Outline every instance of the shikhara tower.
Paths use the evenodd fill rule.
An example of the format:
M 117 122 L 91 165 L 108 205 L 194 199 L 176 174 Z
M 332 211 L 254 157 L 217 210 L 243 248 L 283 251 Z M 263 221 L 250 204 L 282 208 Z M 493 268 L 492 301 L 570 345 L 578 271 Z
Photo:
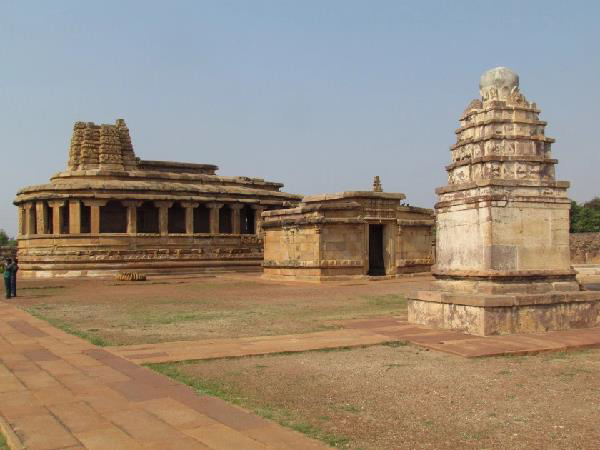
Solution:
M 442 328 L 459 329 L 482 335 L 588 327 L 598 324 L 598 301 L 600 294 L 580 291 L 570 264 L 569 243 L 569 200 L 566 193 L 569 183 L 555 180 L 554 166 L 558 161 L 551 156 L 552 139 L 544 135 L 545 122 L 539 119 L 540 110 L 519 91 L 519 76 L 508 68 L 498 67 L 483 74 L 480 81 L 480 98 L 470 102 L 460 119 L 456 143 L 451 147 L 452 163 L 446 167 L 448 174 L 448 185 L 438 189 L 436 245 L 436 262 L 433 271 L 441 291 L 418 292 L 409 302 L 409 320 Z

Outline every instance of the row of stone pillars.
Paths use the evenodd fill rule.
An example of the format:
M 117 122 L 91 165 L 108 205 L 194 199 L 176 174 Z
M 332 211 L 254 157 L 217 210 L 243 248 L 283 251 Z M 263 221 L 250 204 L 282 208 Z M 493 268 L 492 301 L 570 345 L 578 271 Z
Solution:
M 48 230 L 52 230 L 52 234 L 82 234 L 82 205 L 90 208 L 89 221 L 89 233 L 94 234 L 100 234 L 100 208 L 107 204 L 109 200 L 92 199 L 94 200 L 55 200 L 31 202 L 25 203 L 19 206 L 19 235 L 48 234 Z M 231 234 L 241 234 L 240 210 L 247 205 L 236 203 L 231 204 L 219 203 L 204 203 L 209 210 L 209 234 L 220 234 L 219 223 L 219 210 L 226 205 L 232 210 L 231 225 Z M 127 225 L 126 234 L 137 234 L 137 212 L 144 202 L 139 200 L 126 200 L 120 202 L 126 209 Z M 152 201 L 154 205 L 158 210 L 159 235 L 167 235 L 169 227 L 169 210 L 175 202 L 171 201 Z M 200 206 L 200 202 L 186 201 L 178 201 L 185 210 L 185 234 L 194 234 L 194 209 Z M 254 234 L 260 234 L 261 214 L 267 207 L 260 205 L 250 204 L 249 206 L 254 210 Z M 51 218 L 47 208 L 52 208 Z M 64 208 L 69 208 L 66 215 Z M 65 221 L 68 225 L 65 230 Z

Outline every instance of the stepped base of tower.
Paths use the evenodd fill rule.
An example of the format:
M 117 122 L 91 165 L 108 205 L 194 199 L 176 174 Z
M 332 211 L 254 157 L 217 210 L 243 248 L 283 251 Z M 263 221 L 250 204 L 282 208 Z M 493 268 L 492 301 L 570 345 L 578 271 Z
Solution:
M 576 281 L 542 281 L 525 283 L 511 282 L 452 281 L 440 280 L 440 287 L 445 285 L 452 290 L 424 291 L 415 292 L 408 301 L 408 322 L 425 325 L 434 328 L 455 330 L 481 336 L 553 331 L 594 327 L 600 325 L 600 292 L 590 291 L 580 291 Z

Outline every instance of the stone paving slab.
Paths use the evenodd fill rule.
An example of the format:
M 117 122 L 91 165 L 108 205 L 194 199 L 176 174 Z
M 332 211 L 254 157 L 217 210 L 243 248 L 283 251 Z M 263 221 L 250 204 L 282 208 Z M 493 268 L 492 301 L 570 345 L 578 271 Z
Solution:
M 437 343 L 421 344 L 433 350 L 442 351 L 469 358 L 480 357 L 519 355 L 531 355 L 546 352 L 568 351 L 576 349 L 595 348 L 600 347 L 600 328 L 596 327 L 588 330 L 578 330 L 558 331 L 528 335 L 520 335 L 485 337 L 469 340 L 442 341 Z
M 406 341 L 425 348 L 465 357 L 476 357 L 532 354 L 550 351 L 561 351 L 579 348 L 600 347 L 600 328 L 584 329 L 531 334 L 480 337 L 449 330 L 437 330 L 418 325 L 408 323 L 405 316 L 380 317 L 330 322 L 345 327 L 337 330 L 293 335 L 246 337 L 235 339 L 216 339 L 197 341 L 185 341 L 125 346 L 105 347 L 108 351 L 138 364 L 210 359 L 336 348 L 347 347 L 359 347 L 397 341 Z
M 139 364 L 169 362 L 187 360 L 195 360 L 245 356 L 287 352 L 296 352 L 319 349 L 373 345 L 397 340 L 396 338 L 360 329 L 352 330 L 343 330 L 338 330 L 304 334 L 233 339 L 215 339 L 208 341 L 181 341 L 155 344 L 151 346 L 143 345 L 104 347 L 110 352 Z
M 60 330 L 8 304 L 0 304 L 0 429 L 9 439 L 11 447 L 36 450 L 73 449 L 158 449 L 162 450 L 175 449 L 315 449 L 328 447 L 301 434 L 273 423 L 214 397 L 199 395 L 188 387 Z

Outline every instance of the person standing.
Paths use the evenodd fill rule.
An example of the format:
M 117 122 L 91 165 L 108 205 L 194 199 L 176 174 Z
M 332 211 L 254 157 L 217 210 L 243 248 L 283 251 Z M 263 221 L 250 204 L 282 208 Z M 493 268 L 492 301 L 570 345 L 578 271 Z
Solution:
M 13 268 L 11 272 L 11 293 L 12 297 L 16 297 L 17 296 L 16 291 L 16 280 L 18 268 L 18 263 L 16 257 L 13 263 Z
M 8 258 L 4 266 L 4 274 L 3 272 L 4 283 L 5 287 L 6 299 L 10 299 L 11 297 L 11 287 L 12 263 L 12 259 Z

